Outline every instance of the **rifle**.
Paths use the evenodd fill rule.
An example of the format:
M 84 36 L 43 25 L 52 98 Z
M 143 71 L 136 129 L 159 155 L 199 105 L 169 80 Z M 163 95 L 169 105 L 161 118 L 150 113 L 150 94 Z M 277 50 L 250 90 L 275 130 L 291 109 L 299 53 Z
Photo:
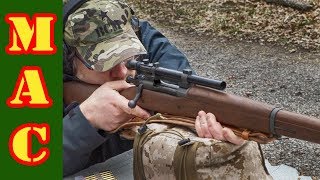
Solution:
M 141 61 L 130 60 L 127 64 L 127 69 L 136 70 L 135 77 L 128 76 L 127 81 L 136 85 L 119 93 L 130 100 L 128 106 L 133 108 L 137 105 L 145 109 L 162 113 L 193 118 L 195 118 L 200 110 L 213 113 L 219 122 L 223 124 L 248 130 L 267 134 L 272 138 L 277 138 L 283 135 L 289 137 L 308 141 L 320 144 L 320 119 L 291 112 L 263 103 L 239 96 L 224 92 L 226 85 L 225 81 L 220 81 L 193 75 L 191 70 L 183 70 L 183 72 L 173 70 L 160 67 L 158 63 L 149 63 L 148 59 Z M 77 100 L 79 102 L 83 101 L 98 87 L 91 85 L 82 85 L 78 83 L 73 85 L 73 89 L 79 91 L 76 93 L 68 93 L 67 101 Z

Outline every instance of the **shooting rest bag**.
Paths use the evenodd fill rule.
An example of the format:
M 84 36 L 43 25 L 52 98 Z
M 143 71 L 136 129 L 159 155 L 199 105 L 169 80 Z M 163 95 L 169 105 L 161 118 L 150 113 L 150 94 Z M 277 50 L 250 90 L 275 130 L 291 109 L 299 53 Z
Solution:
M 134 142 L 134 178 L 137 180 L 153 179 L 151 180 L 168 180 L 175 179 L 180 180 L 215 179 L 273 179 L 268 174 L 264 164 L 264 160 L 259 146 L 256 142 L 248 141 L 239 146 L 217 140 L 206 138 L 199 138 L 196 134 L 186 127 L 173 126 L 169 124 L 152 123 L 147 125 L 147 129 L 141 128 L 136 135 Z M 153 119 L 162 118 L 158 115 L 151 118 Z

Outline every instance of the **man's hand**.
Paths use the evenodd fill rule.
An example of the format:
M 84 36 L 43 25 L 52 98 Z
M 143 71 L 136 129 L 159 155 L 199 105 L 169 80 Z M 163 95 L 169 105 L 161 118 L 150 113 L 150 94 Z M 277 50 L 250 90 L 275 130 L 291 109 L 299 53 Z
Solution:
M 151 115 L 146 111 L 141 108 L 142 107 L 137 106 L 133 109 L 129 108 L 128 105 L 129 100 L 119 94 L 118 90 L 119 91 L 126 89 L 132 86 L 124 81 L 125 80 L 116 81 L 108 82 L 102 85 L 92 93 L 93 94 L 80 105 L 80 109 L 84 115 L 93 127 L 107 131 L 112 131 L 132 118 L 132 117 L 137 116 L 144 119 L 148 118 Z
M 243 144 L 244 140 L 241 138 L 235 135 L 233 131 L 231 129 L 224 127 L 223 128 L 219 122 L 218 123 L 215 116 L 211 113 L 206 113 L 203 111 L 199 111 L 198 115 L 195 122 L 195 126 L 197 133 L 199 137 L 210 138 L 212 138 L 223 141 L 228 141 L 234 144 L 239 145 Z

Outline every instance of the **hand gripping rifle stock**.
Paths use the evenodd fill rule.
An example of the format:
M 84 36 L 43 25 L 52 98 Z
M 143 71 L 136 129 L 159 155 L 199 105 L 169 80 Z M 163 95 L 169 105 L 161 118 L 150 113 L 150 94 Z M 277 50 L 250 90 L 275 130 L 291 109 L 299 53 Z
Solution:
M 312 142 L 320 144 L 320 119 L 291 112 L 263 103 L 222 91 L 226 86 L 226 82 L 214 80 L 193 75 L 190 70 L 185 70 L 181 72 L 160 67 L 157 63 L 153 64 L 149 63 L 147 59 L 140 62 L 131 60 L 127 64 L 127 68 L 136 70 L 136 75 L 133 77 L 128 77 L 127 81 L 136 85 L 136 87 L 131 87 L 119 93 L 125 97 L 132 100 L 128 104 L 132 109 L 136 104 L 145 109 L 166 114 L 195 118 L 200 110 L 213 113 L 219 122 L 226 125 L 249 130 L 255 132 L 261 132 L 266 134 L 270 134 L 270 137 L 279 137 L 282 135 Z M 65 101 L 77 100 L 79 102 L 84 101 L 98 86 L 85 85 L 78 83 L 74 83 L 72 89 L 82 93 L 68 93 L 68 97 L 64 96 Z

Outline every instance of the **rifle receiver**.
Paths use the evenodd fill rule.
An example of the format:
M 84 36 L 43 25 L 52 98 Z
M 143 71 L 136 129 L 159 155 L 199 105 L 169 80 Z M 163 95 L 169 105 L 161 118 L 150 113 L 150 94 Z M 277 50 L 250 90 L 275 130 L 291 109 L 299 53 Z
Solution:
M 126 65 L 127 68 L 131 70 L 136 70 L 137 74 L 136 76 L 142 76 L 146 78 L 143 80 L 154 81 L 157 86 L 159 81 L 165 81 L 170 84 L 176 84 L 181 88 L 187 89 L 193 85 L 200 85 L 202 86 L 220 90 L 224 90 L 226 87 L 226 82 L 218 80 L 215 80 L 195 75 L 193 75 L 191 70 L 189 69 L 184 69 L 183 72 L 178 71 L 161 67 L 160 68 L 158 64 L 149 63 L 149 59 L 145 59 L 142 61 L 137 61 L 133 60 L 129 61 Z

